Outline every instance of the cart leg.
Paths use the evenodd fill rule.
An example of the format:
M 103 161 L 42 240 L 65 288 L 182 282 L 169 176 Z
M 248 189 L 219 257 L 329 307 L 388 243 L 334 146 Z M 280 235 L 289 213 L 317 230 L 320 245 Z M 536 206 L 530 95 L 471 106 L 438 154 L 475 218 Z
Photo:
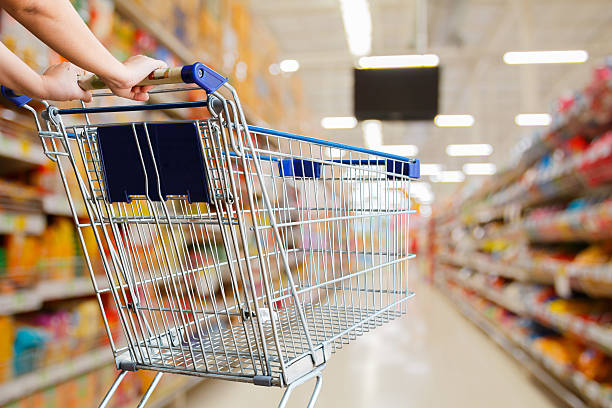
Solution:
M 143 396 L 137 407 L 138 408 L 143 408 L 161 379 L 163 373 L 162 372 L 158 372 L 154 378 L 152 382 Z
M 285 408 L 293 389 L 311 379 L 316 377 L 316 381 L 315 386 L 313 391 L 307 408 L 314 408 L 315 404 L 317 400 L 321 389 L 322 383 L 322 370 L 325 366 L 323 365 L 316 368 L 316 369 L 290 384 L 285 391 L 281 400 L 279 404 L 278 408 Z
M 121 371 L 115 380 L 102 401 L 99 406 L 99 408 L 105 408 L 123 379 L 127 373 L 127 371 Z

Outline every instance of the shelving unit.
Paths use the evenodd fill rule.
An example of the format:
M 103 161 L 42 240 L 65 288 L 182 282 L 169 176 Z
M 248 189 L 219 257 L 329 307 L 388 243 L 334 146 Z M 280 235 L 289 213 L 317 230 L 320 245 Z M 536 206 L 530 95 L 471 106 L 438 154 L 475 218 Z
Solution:
M 45 164 L 47 160 L 43 153 L 43 150 L 41 146 L 26 140 L 20 140 L 9 137 L 0 132 L 0 157 L 5 161 L 9 161 L 8 165 L 14 167 L 16 163 L 9 163 L 11 162 L 15 162 L 25 168 Z M 4 167 L 3 172 L 7 171 Z
M 108 347 L 103 347 L 80 356 L 61 363 L 52 365 L 18 377 L 16 379 L 0 384 L 0 405 L 13 401 L 33 393 L 38 390 L 58 384 L 84 373 L 94 370 L 104 365 L 112 363 L 113 359 Z
M 268 70 L 270 64 L 278 62 L 274 39 L 266 36 L 266 29 L 260 26 L 250 31 L 241 31 L 237 25 L 252 17 L 243 0 L 221 2 L 218 25 L 222 30 L 202 34 L 202 19 L 207 19 L 207 30 L 215 24 L 206 3 L 164 2 L 153 3 L 137 1 L 114 0 L 99 2 L 81 2 L 76 5 L 81 15 L 113 53 L 121 58 L 140 53 L 163 59 L 171 66 L 201 61 L 227 76 L 238 91 L 248 120 L 252 125 L 268 126 L 269 122 L 280 128 L 279 119 L 301 123 L 290 116 L 304 113 L 297 108 L 285 115 L 280 99 L 290 95 L 299 106 L 300 96 L 295 94 L 296 76 L 272 77 Z M 2 250 L 7 241 L 15 237 L 40 243 L 54 240 L 48 235 L 58 222 L 65 226 L 65 222 L 72 224 L 73 218 L 55 168 L 44 154 L 30 117 L 7 105 L 0 107 L 0 177 L 16 185 L 27 184 L 30 189 L 37 189 L 36 210 L 5 207 L 0 203 L 0 331 L 10 326 L 13 333 L 4 332 L 3 336 L 14 337 L 17 330 L 33 322 L 39 324 L 38 316 L 55 313 L 94 300 L 92 284 L 82 262 L 65 275 L 60 266 L 12 265 L 18 257 L 9 262 Z M 95 376 L 100 378 L 95 390 L 77 398 L 89 398 L 82 406 L 96 405 L 101 397 L 93 392 L 108 387 L 114 374 L 112 355 L 106 346 L 47 367 L 43 362 L 49 362 L 48 347 L 37 348 L 36 367 L 40 363 L 42 368 L 19 372 L 14 368 L 11 338 L 0 351 L 0 405 L 9 407 L 34 406 L 63 406 L 62 394 Z M 197 378 L 166 375 L 147 406 L 160 408 L 169 404 L 177 394 L 184 393 L 202 380 Z M 229 30 L 236 30 L 236 55 L 250 57 L 242 62 L 249 64 L 248 77 L 237 79 L 235 75 L 237 60 L 228 64 L 223 57 L 228 50 L 209 51 L 213 43 L 220 43 Z M 151 114 L 154 120 L 193 120 L 194 111 L 186 109 Z M 18 38 L 19 28 L 10 26 L 10 32 L 17 56 L 30 52 L 27 35 Z M 146 374 L 138 373 L 126 388 L 139 389 L 144 386 Z M 43 55 L 36 55 L 36 61 L 59 62 L 59 56 L 45 50 Z M 152 94 L 149 103 L 168 102 L 169 94 Z M 260 98 L 258 84 L 267 82 L 269 95 Z M 73 243 L 61 243 L 74 249 L 75 257 L 80 255 L 75 236 Z M 83 202 L 76 202 L 78 216 L 86 216 Z M 186 100 L 196 97 L 191 91 L 179 95 Z M 129 404 L 121 394 L 116 404 Z M 241 13 L 238 19 L 232 19 L 232 13 Z M 182 14 L 186 19 L 180 22 L 176 14 Z M 17 204 L 23 197 L 14 193 Z M 192 13 L 182 9 L 196 6 Z M 258 47 L 258 54 L 249 50 L 254 46 Z M 39 253 L 46 247 L 38 245 Z M 0 24 L 4 30 L 8 25 Z
M 47 302 L 55 300 L 68 299 L 92 295 L 94 292 L 91 281 L 89 277 L 70 279 L 69 281 L 54 281 L 52 280 L 39 282 L 33 287 L 16 291 L 15 293 L 7 294 L 0 294 L 0 315 L 10 315 L 40 310 L 44 302 Z
M 550 358 L 535 347 L 528 337 L 510 328 L 502 327 L 490 314 L 482 311 L 462 293 L 448 286 L 448 280 L 456 286 L 473 292 L 482 299 L 489 301 L 520 316 L 523 311 L 507 307 L 510 301 L 489 291 L 477 289 L 459 279 L 453 278 L 453 274 L 440 268 L 436 283 L 439 288 L 458 306 L 459 311 L 481 329 L 516 360 L 520 364 L 567 405 L 575 408 L 588 406 L 611 407 L 612 388 L 604 386 L 587 378 L 581 373 L 557 362 Z
M 549 369 L 543 367 L 538 363 L 539 357 L 535 354 L 526 352 L 523 347 L 526 344 L 520 340 L 519 337 L 501 329 L 493 322 L 469 303 L 467 299 L 450 288 L 443 282 L 437 278 L 437 285 L 453 302 L 464 316 L 478 327 L 511 356 L 532 375 L 549 389 L 564 402 L 569 406 L 573 408 L 582 408 L 588 406 L 563 384 L 556 375 L 552 375 Z
M 499 328 L 493 338 L 502 335 L 531 358 L 532 362 L 518 360 L 529 369 L 534 361 L 557 383 L 549 388 L 570 406 L 612 407 L 612 388 L 605 384 L 605 371 L 589 371 L 578 356 L 598 355 L 604 365 L 612 364 L 612 323 L 608 316 L 612 303 L 612 175 L 609 169 L 612 164 L 612 82 L 608 80 L 612 65 L 596 69 L 591 83 L 570 102 L 565 101 L 554 115 L 551 127 L 535 134 L 501 175 L 491 178 L 471 194 L 458 193 L 453 205 L 436 214 L 433 236 L 437 250 L 432 256 L 437 284 L 459 304 L 460 309 L 481 327 L 483 318 L 490 324 L 500 326 L 492 314 L 484 314 L 477 309 L 485 303 L 514 321 L 542 328 L 527 336 L 520 324 Z M 552 351 L 544 348 L 553 346 L 565 354 L 552 357 Z M 566 398 L 569 390 L 574 398 Z

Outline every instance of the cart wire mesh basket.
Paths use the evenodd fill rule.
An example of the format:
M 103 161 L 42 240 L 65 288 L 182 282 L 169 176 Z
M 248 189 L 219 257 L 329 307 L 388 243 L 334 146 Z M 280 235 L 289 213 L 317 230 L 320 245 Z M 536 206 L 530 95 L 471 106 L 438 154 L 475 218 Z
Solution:
M 287 387 L 280 406 L 284 406 L 293 388 L 311 378 L 318 378 L 309 406 L 314 406 L 321 386 L 321 371 L 331 354 L 361 335 L 403 314 L 411 294 L 408 279 L 409 241 L 410 181 L 419 177 L 419 160 L 248 125 L 237 95 L 226 79 L 199 63 L 188 66 L 153 72 L 147 83 L 195 83 L 207 92 L 203 101 L 141 105 L 114 105 L 59 109 L 43 101 L 45 107 L 41 114 L 14 95 L 9 95 L 34 114 L 45 153 L 57 165 L 75 221 L 112 349 L 120 373 L 100 406 L 105 406 L 127 372 L 142 369 L 159 372 L 139 404 L 144 405 L 164 372 L 253 383 L 257 385 Z M 184 121 L 106 123 L 109 113 L 190 108 L 207 105 L 210 118 Z M 186 87 L 152 91 L 164 93 L 194 88 Z

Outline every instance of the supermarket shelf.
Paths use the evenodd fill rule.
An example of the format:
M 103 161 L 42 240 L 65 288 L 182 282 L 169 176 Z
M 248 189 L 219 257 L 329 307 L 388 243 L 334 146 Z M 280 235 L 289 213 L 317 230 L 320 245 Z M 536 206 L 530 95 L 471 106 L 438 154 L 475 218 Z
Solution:
M 30 141 L 26 140 L 9 137 L 0 132 L 0 156 L 25 166 L 37 166 L 43 164 L 45 164 L 47 159 L 44 154 L 41 146 Z M 2 171 L 5 172 L 8 166 L 7 162 L 3 162 Z
M 570 106 L 566 106 L 559 112 L 553 112 L 551 125 L 547 128 L 536 132 L 522 142 L 520 148 L 514 152 L 509 169 L 500 172 L 495 178 L 485 181 L 482 187 L 460 200 L 457 206 L 464 209 L 484 200 L 492 193 L 492 200 L 487 203 L 488 208 L 492 205 L 498 209 L 512 201 L 522 206 L 532 205 L 539 201 L 549 199 L 556 196 L 575 192 L 585 187 L 579 177 L 575 177 L 580 158 L 578 154 L 567 161 L 566 165 L 555 173 L 541 174 L 529 187 L 516 181 L 543 156 L 564 143 L 570 138 L 578 134 L 590 139 L 610 129 L 611 121 L 609 97 L 612 93 L 612 81 L 596 74 L 593 81 L 582 91 L 575 94 Z
M 581 179 L 578 171 L 581 161 L 582 156 L 573 156 L 562 166 L 545 173 L 539 174 L 537 178 L 530 184 L 518 183 L 511 185 L 506 189 L 493 196 L 492 201 L 493 207 L 502 208 L 508 205 L 517 206 L 521 208 L 531 207 L 536 205 L 557 198 L 568 197 L 575 195 L 588 188 Z
M 477 286 L 467 282 L 461 279 L 452 278 L 447 276 L 447 280 L 448 278 L 460 286 L 470 289 L 477 293 L 481 296 L 502 307 L 518 315 L 525 315 L 527 311 L 522 304 L 517 304 L 505 298 L 504 296 L 489 288 Z
M 28 234 L 39 235 L 43 233 L 46 226 L 46 219 L 43 213 L 21 213 L 5 211 L 0 211 L 0 234 L 10 234 L 18 232 L 22 232 Z
M 609 228 L 612 223 L 612 202 L 607 201 L 581 209 L 565 210 L 546 216 L 541 216 L 536 218 L 528 217 L 520 221 L 510 223 L 501 228 L 493 234 L 486 237 L 480 241 L 499 239 L 514 239 L 518 237 L 528 239 L 533 242 L 544 242 L 548 243 L 565 242 L 575 242 L 580 241 L 591 242 L 612 239 L 612 228 Z M 502 210 L 489 208 L 478 213 L 471 218 L 469 223 L 487 223 L 493 220 L 503 218 Z
M 605 296 L 612 294 L 612 265 L 607 264 L 599 265 L 583 265 L 551 259 L 550 260 L 534 259 L 524 257 L 511 264 L 500 260 L 496 260 L 485 254 L 474 252 L 467 253 L 463 252 L 451 252 L 441 250 L 437 258 L 441 262 L 457 266 L 470 268 L 482 273 L 491 274 L 521 281 L 533 281 L 543 283 L 554 283 L 558 278 L 568 279 L 571 287 L 576 290 L 583 291 L 596 296 Z
M 164 25 L 157 21 L 145 7 L 139 5 L 135 2 L 128 0 L 114 0 L 115 7 L 118 13 L 131 21 L 154 37 L 158 42 L 164 45 L 167 49 L 178 57 L 183 63 L 190 64 L 200 60 L 199 56 L 193 53 L 171 32 Z M 268 127 L 267 122 L 258 116 L 247 106 L 242 106 L 248 121 L 252 124 Z M 174 109 L 172 112 L 167 111 L 171 116 L 180 119 L 187 119 Z M 153 97 L 150 102 L 155 103 L 161 100 L 157 97 Z
M 507 265 L 499 261 L 492 260 L 488 255 L 474 252 L 470 253 L 455 252 L 453 253 L 441 251 L 436 258 L 441 262 L 457 266 L 470 268 L 478 271 L 482 273 L 499 276 L 521 281 L 525 281 L 529 280 L 529 275 L 524 269 L 511 265 Z
M 612 330 L 603 327 L 597 324 L 569 315 L 564 315 L 550 312 L 546 307 L 541 304 L 529 301 L 519 304 L 513 302 L 490 288 L 477 286 L 458 278 L 448 276 L 445 271 L 444 273 L 448 279 L 465 288 L 472 290 L 481 296 L 515 314 L 532 318 L 545 326 L 552 328 L 562 333 L 569 333 L 574 337 L 583 343 L 592 345 L 601 349 L 612 356 Z
M 603 202 L 580 210 L 562 211 L 556 214 L 545 217 L 533 219 L 528 218 L 522 222 L 520 226 L 532 240 L 540 242 L 588 241 L 597 241 L 612 238 L 612 228 L 609 228 L 612 218 L 612 202 Z
M 194 63 L 197 59 L 194 55 L 172 32 L 167 29 L 167 26 L 160 23 L 155 19 L 147 9 L 130 0 L 114 0 L 114 4 L 115 8 L 119 14 L 135 23 L 138 26 L 146 30 L 150 35 L 154 36 L 156 40 L 167 48 L 185 63 Z
M 28 395 L 36 391 L 65 381 L 71 378 L 91 371 L 102 366 L 113 362 L 113 356 L 108 347 L 102 347 L 86 354 L 75 357 L 59 364 L 53 365 L 19 377 L 13 380 L 0 384 L 0 406 Z
M 522 348 L 517 346 L 515 340 L 498 328 L 485 317 L 475 310 L 469 303 L 465 301 L 445 287 L 445 283 L 438 283 L 438 287 L 448 296 L 462 314 L 484 332 L 531 374 L 556 395 L 560 399 L 572 408 L 586 408 L 587 406 L 575 393 L 571 391 L 561 382 L 538 364 L 536 359 L 531 354 L 527 354 Z
M 528 315 L 547 326 L 554 328 L 562 332 L 568 332 L 573 336 L 586 343 L 594 345 L 601 349 L 612 356 L 612 329 L 607 329 L 595 323 L 566 314 L 553 313 L 541 304 L 533 302 L 526 302 L 526 310 Z
M 6 294 L 0 295 L 0 315 L 8 315 L 32 311 L 39 310 L 44 302 L 49 301 L 85 296 L 93 294 L 94 290 L 91 281 L 88 277 L 82 277 L 69 280 L 45 281 L 38 283 L 34 288 L 19 290 L 12 294 Z
M 43 211 L 47 214 L 52 215 L 63 216 L 67 216 L 72 217 L 72 212 L 71 212 L 67 197 L 64 193 L 60 194 L 48 194 L 43 197 Z M 87 216 L 84 202 L 80 198 L 73 201 L 77 209 L 78 216 L 83 217 Z

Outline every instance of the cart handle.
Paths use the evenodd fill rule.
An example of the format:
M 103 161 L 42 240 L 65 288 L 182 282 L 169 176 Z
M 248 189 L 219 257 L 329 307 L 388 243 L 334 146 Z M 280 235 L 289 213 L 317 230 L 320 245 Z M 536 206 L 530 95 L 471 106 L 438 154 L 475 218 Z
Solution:
M 138 84 L 138 86 L 173 84 L 196 84 L 208 93 L 213 93 L 229 80 L 210 68 L 199 62 L 179 67 L 175 67 L 155 70 L 145 79 Z M 82 89 L 87 91 L 103 89 L 109 88 L 98 76 L 92 74 L 78 81 L 79 85 Z
M 11 89 L 4 86 L 0 86 L 0 94 L 7 99 L 13 103 L 18 107 L 22 107 L 28 103 L 33 99 L 29 97 L 22 95 L 18 95 Z
M 195 84 L 204 90 L 209 94 L 215 92 L 228 81 L 228 78 L 224 77 L 210 68 L 199 62 L 189 65 L 155 70 L 144 80 L 139 83 L 138 86 L 172 84 Z M 87 91 L 103 89 L 108 89 L 107 84 L 97 76 L 92 74 L 79 80 L 78 83 L 82 89 Z M 0 93 L 20 108 L 33 99 L 24 95 L 18 95 L 12 90 L 4 86 L 0 86 Z

